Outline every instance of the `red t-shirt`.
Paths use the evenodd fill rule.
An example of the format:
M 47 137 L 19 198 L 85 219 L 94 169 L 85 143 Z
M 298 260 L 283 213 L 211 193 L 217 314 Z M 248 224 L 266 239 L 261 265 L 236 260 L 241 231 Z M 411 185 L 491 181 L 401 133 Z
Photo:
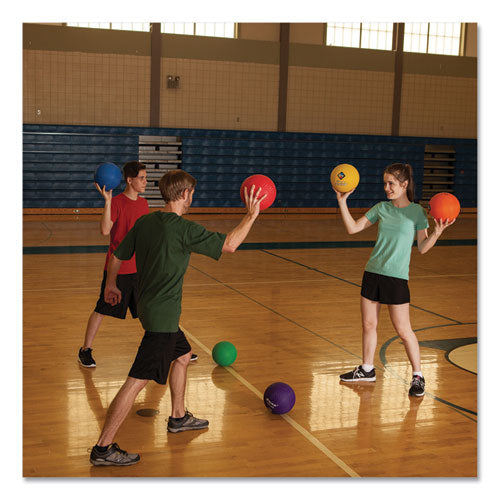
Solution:
M 140 217 L 149 213 L 149 209 L 147 201 L 139 196 L 136 200 L 132 200 L 122 193 L 112 198 L 111 207 L 111 220 L 114 222 L 110 232 L 110 243 L 105 263 L 105 271 L 107 268 L 109 259 L 111 255 L 116 249 L 129 231 Z M 122 261 L 118 274 L 129 274 L 137 272 L 135 258 L 135 254 L 131 259 Z

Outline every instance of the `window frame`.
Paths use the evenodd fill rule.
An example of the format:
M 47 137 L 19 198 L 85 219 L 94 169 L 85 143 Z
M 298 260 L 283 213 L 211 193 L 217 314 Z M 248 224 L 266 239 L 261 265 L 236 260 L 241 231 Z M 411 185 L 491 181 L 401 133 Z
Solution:
M 175 31 L 164 31 L 163 25 L 168 23 L 160 22 L 161 28 L 161 33 L 168 34 L 182 34 L 188 36 L 202 36 L 214 38 L 238 39 L 238 22 L 230 23 L 225 22 L 217 23 L 198 23 L 194 22 L 186 23 L 178 23 L 172 22 L 167 24 L 181 24 L 186 25 L 188 24 L 193 26 L 193 33 L 175 33 Z M 151 32 L 151 23 L 116 23 L 112 22 L 100 23 L 92 23 L 88 22 L 84 23 L 79 23 L 64 23 L 64 25 L 71 27 L 80 27 L 90 29 L 105 29 L 121 31 Z M 222 24 L 227 25 L 232 24 L 232 36 L 222 36 L 215 34 L 213 35 L 204 33 L 202 34 L 197 33 L 196 25 L 209 25 L 207 24 L 214 25 L 214 33 L 217 28 L 215 25 Z M 117 25 L 118 24 L 141 24 L 145 25 L 148 24 L 148 29 L 136 30 L 133 29 L 113 27 L 113 24 Z M 105 24 L 109 26 L 90 26 L 90 24 Z M 227 27 L 225 25 L 224 29 L 226 33 Z
M 403 46 L 402 52 L 453 56 L 458 57 L 463 56 L 465 52 L 466 23 L 434 23 L 428 22 L 426 23 L 403 23 L 405 27 Z M 385 23 L 324 23 L 324 24 L 324 45 L 329 46 L 353 48 L 358 48 L 370 50 L 395 50 L 395 31 L 394 27 L 396 23 L 392 23 L 393 27 L 392 32 L 392 48 L 378 48 L 363 47 L 362 44 L 364 30 L 362 25 L 381 24 Z M 335 24 L 359 24 L 359 43 L 357 46 L 349 45 L 340 45 L 332 43 L 328 43 L 329 29 L 335 29 Z M 405 49 L 405 43 L 408 37 L 412 37 L 418 42 L 417 37 L 421 37 L 425 36 L 425 50 L 411 50 Z M 416 24 L 427 25 L 425 34 L 412 32 L 407 32 L 406 28 L 408 24 Z M 447 25 L 459 25 L 459 36 L 450 35 L 446 35 Z M 433 49 L 429 53 L 429 45 L 433 45 L 444 44 L 445 48 L 447 44 L 451 44 L 451 49 L 447 51 L 444 49 L 440 51 Z M 439 33 L 440 25 L 444 25 L 444 34 Z M 435 25 L 436 33 L 432 33 L 434 26 L 431 25 Z M 379 30 L 369 30 L 372 31 L 381 31 Z M 353 29 L 352 26 L 347 29 Z

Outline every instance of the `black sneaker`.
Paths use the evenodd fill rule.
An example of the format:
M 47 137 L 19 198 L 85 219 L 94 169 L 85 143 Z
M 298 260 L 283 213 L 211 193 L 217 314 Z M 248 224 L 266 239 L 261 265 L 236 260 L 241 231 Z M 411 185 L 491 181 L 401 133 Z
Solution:
M 368 372 L 364 371 L 361 365 L 351 371 L 341 375 L 340 376 L 341 381 L 348 382 L 359 382 L 363 381 L 370 382 L 376 380 L 375 368 Z
M 190 361 L 192 362 L 197 360 L 198 359 L 198 355 L 193 353 L 191 355 Z
M 140 460 L 140 456 L 137 454 L 128 453 L 124 450 L 120 449 L 117 443 L 111 443 L 105 452 L 99 452 L 95 445 L 92 449 L 90 457 L 90 464 L 97 466 L 109 466 L 107 465 L 123 466 L 132 465 L 136 463 Z
M 418 375 L 414 375 L 412 379 L 411 386 L 409 390 L 409 395 L 412 396 L 416 396 L 420 397 L 424 395 L 425 391 L 425 378 Z
M 190 412 L 186 410 L 185 416 L 180 420 L 176 421 L 170 416 L 168 420 L 167 431 L 175 433 L 190 430 L 195 430 L 207 428 L 209 424 L 208 420 L 200 419 L 194 417 Z
M 92 356 L 92 349 L 90 348 L 85 349 L 81 348 L 79 350 L 78 357 L 81 364 L 86 367 L 95 367 L 96 363 Z

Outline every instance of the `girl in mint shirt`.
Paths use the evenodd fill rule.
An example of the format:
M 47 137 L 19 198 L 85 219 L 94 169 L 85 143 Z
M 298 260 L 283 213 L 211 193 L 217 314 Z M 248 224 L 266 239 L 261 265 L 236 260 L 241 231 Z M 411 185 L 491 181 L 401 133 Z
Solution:
M 349 234 L 357 233 L 379 222 L 377 240 L 364 271 L 361 293 L 363 364 L 349 372 L 341 375 L 340 379 L 345 382 L 376 381 L 374 359 L 377 343 L 377 326 L 381 304 L 387 304 L 392 323 L 403 343 L 413 370 L 413 376 L 409 392 L 410 396 L 423 396 L 425 391 L 425 380 L 421 371 L 419 346 L 417 338 L 411 327 L 409 312 L 410 295 L 408 285 L 408 276 L 412 245 L 416 234 L 419 252 L 423 254 L 433 247 L 445 228 L 452 224 L 454 220 L 434 220 L 434 231 L 429 235 L 427 229 L 429 227 L 424 209 L 414 201 L 414 185 L 411 165 L 396 163 L 387 167 L 384 172 L 384 188 L 388 201 L 378 203 L 357 220 L 353 219 L 347 206 L 347 199 L 354 190 L 346 193 L 336 192 L 337 198 L 343 221 Z

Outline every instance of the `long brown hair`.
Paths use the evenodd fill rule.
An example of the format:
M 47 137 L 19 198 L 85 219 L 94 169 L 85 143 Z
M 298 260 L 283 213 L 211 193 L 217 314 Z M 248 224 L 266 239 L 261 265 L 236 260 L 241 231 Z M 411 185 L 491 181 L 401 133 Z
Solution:
M 406 189 L 408 198 L 410 202 L 414 202 L 414 184 L 412 168 L 410 164 L 395 163 L 386 167 L 384 171 L 384 175 L 387 174 L 393 175 L 401 184 L 408 180 L 408 184 Z

